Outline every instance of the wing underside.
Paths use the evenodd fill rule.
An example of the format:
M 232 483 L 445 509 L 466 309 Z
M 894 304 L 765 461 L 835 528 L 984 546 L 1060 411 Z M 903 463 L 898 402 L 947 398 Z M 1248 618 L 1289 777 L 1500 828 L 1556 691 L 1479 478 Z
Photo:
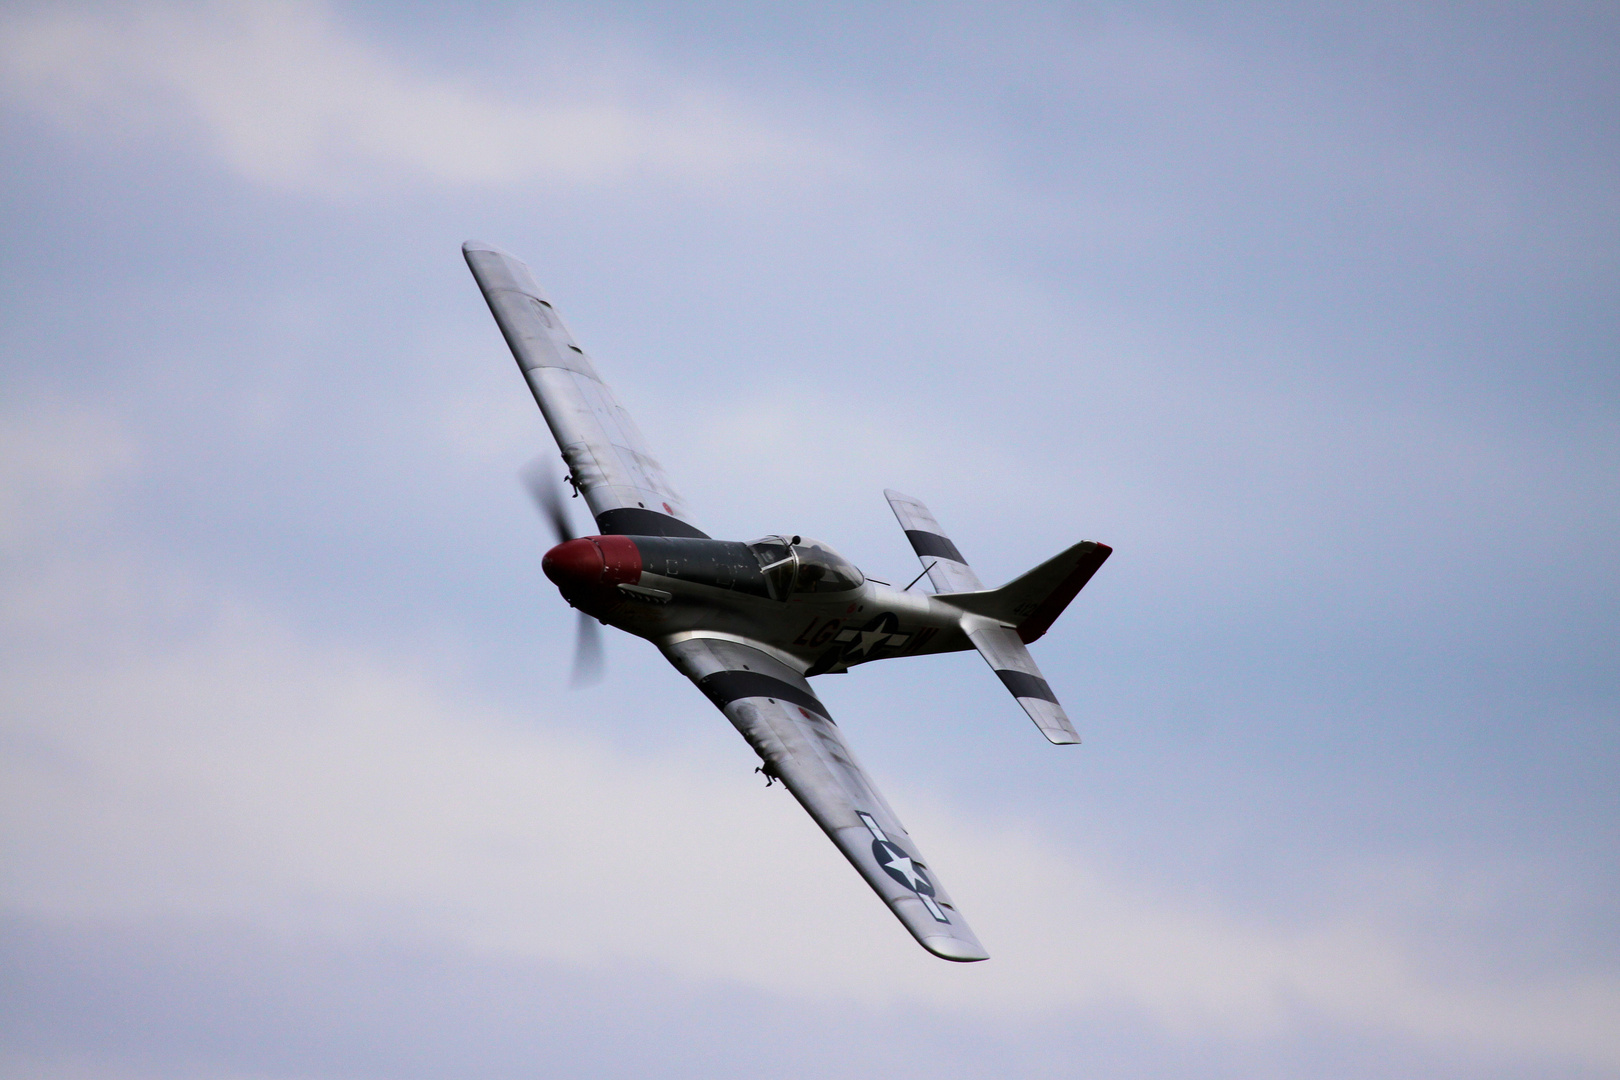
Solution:
M 758 649 L 727 639 L 691 638 L 664 647 L 665 656 L 722 710 L 766 763 L 924 948 L 935 955 L 955 961 L 983 960 L 988 956 L 897 818 L 856 760 L 835 723 L 801 674 Z
M 525 263 L 485 244 L 470 242 L 463 246 L 464 256 L 558 444 L 574 482 L 604 534 L 665 535 L 703 538 L 707 535 L 686 520 L 685 508 L 636 426 L 539 289 Z

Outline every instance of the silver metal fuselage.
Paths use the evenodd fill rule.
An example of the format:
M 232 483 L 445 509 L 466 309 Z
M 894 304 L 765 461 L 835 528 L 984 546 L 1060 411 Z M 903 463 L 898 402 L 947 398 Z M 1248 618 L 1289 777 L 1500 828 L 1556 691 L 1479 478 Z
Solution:
M 807 674 L 840 673 L 857 664 L 895 657 L 974 649 L 963 628 L 964 612 L 924 593 L 901 590 L 866 578 L 858 587 L 841 591 L 772 593 L 761 570 L 741 564 L 736 554 L 747 546 L 724 541 L 613 536 L 575 539 L 547 554 L 546 571 L 572 605 L 607 624 L 665 647 L 693 637 L 732 639 L 775 654 L 780 661 Z M 684 552 L 716 552 L 697 574 L 685 567 L 663 564 L 652 551 L 675 544 Z M 560 566 L 566 548 L 587 552 L 583 544 L 593 544 L 607 550 L 605 575 L 599 579 L 595 558 L 577 568 Z
M 815 668 L 832 648 L 838 649 L 837 659 L 815 673 L 840 673 L 857 664 L 891 657 L 967 650 L 974 648 L 960 627 L 963 612 L 933 600 L 930 595 L 901 591 L 869 580 L 857 589 L 847 593 L 794 595 L 782 600 L 736 594 L 711 587 L 643 574 L 643 583 L 671 592 L 674 597 L 663 606 L 630 601 L 603 621 L 664 646 L 691 636 L 732 636 L 768 647 L 793 667 Z

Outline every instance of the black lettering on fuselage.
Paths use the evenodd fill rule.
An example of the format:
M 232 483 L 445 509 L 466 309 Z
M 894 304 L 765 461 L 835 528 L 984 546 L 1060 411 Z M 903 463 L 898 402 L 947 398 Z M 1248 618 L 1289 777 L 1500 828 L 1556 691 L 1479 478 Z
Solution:
M 818 647 L 824 644 L 837 633 L 841 625 L 841 619 L 829 619 L 808 643 L 812 647 Z

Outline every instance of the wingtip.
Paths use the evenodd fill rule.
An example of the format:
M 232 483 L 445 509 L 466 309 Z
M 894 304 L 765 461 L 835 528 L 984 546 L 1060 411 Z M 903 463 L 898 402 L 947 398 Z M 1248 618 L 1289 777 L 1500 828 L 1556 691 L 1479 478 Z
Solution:
M 924 948 L 935 956 L 956 962 L 967 963 L 988 960 L 989 954 L 975 942 L 971 944 L 956 938 L 938 935 L 918 939 Z
M 477 240 L 469 240 L 463 243 L 462 248 L 464 255 L 479 252 L 485 252 L 501 256 L 510 259 L 511 255 L 503 250 L 491 244 Z

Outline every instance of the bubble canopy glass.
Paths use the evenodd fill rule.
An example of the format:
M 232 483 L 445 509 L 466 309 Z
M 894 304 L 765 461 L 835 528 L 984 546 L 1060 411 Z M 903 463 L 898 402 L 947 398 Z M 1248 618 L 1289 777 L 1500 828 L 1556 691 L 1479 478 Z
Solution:
M 749 544 L 766 575 L 773 595 L 780 600 L 794 593 L 837 593 L 850 591 L 860 587 L 866 579 L 857 568 L 826 544 L 812 539 L 798 537 L 769 536 Z

